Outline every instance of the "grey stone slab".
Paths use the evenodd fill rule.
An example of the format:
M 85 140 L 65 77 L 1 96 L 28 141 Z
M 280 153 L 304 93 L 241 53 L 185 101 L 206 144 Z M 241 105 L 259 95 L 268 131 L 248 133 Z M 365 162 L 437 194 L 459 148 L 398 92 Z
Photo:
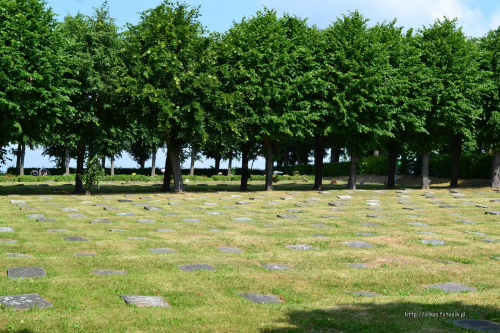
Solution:
M 66 232 L 69 230 L 67 229 L 47 229 L 47 232 Z
M 490 207 L 485 205 L 476 204 L 476 207 L 481 208 L 487 209 Z
M 330 226 L 331 225 L 321 224 L 311 224 L 311 226 L 318 228 L 329 228 Z
M 25 216 L 28 218 L 33 218 L 37 219 L 41 218 L 45 218 L 46 217 L 42 214 L 29 214 Z
M 243 251 L 237 248 L 227 247 L 221 247 L 217 249 L 221 252 L 228 253 L 243 253 Z
M 431 235 L 435 235 L 435 233 L 426 231 L 419 231 L 418 234 Z
M 318 250 L 314 247 L 306 244 L 300 244 L 296 245 L 291 245 L 285 246 L 290 249 L 302 251 L 303 250 Z
M 379 218 L 382 216 L 380 215 L 373 214 L 370 214 L 366 215 L 366 217 L 375 218 Z
M 24 204 L 27 202 L 24 200 L 10 200 L 10 203 L 15 204 Z
M 80 213 L 76 213 L 78 214 L 69 214 L 68 217 L 71 218 L 81 218 L 85 217 L 85 215 Z
M 147 206 L 150 204 L 144 203 L 133 203 L 134 206 L 145 207 L 143 206 Z
M 465 319 L 460 319 L 462 320 L 457 320 L 453 321 L 454 325 L 463 329 L 480 332 L 500 332 L 500 324 L 493 322 L 485 320 Z
M 129 212 L 126 212 L 122 213 L 118 213 L 117 216 L 135 216 L 135 214 Z
M 472 292 L 477 290 L 475 289 L 458 283 L 452 282 L 448 282 L 450 283 L 437 284 L 426 286 L 426 288 L 433 289 L 438 289 L 448 293 L 455 292 L 459 292 L 470 291 Z
M 127 273 L 126 271 L 122 271 L 108 270 L 94 270 L 93 272 L 97 275 L 103 276 L 110 275 L 126 275 Z
M 88 239 L 84 237 L 76 236 L 72 236 L 68 237 L 65 237 L 64 239 L 65 241 L 76 242 L 84 242 L 88 241 Z
M 162 307 L 167 308 L 172 306 L 160 296 L 151 296 L 129 295 L 121 295 L 121 296 L 127 304 L 131 304 L 140 307 Z
M 156 232 L 174 232 L 177 230 L 173 229 L 155 229 Z
M 500 199 L 494 199 L 490 200 L 490 202 L 496 202 L 500 203 Z
M 145 237 L 127 237 L 127 239 L 132 240 L 150 240 L 149 238 Z
M 0 296 L 0 304 L 4 307 L 9 307 L 21 310 L 36 308 L 40 308 L 53 307 L 51 303 L 39 295 L 35 293 L 31 294 L 26 294 L 6 296 Z
M 374 233 L 360 232 L 362 233 L 357 233 L 354 235 L 358 236 L 369 237 L 373 236 L 377 236 L 379 234 Z
M 198 223 L 202 221 L 199 219 L 192 218 L 190 219 L 186 219 L 182 220 L 185 222 L 192 223 Z
M 360 225 L 374 227 L 381 227 L 382 225 L 376 223 L 366 222 L 363 222 L 359 223 Z
M 278 218 L 289 219 L 298 219 L 298 217 L 294 215 L 288 214 L 278 214 L 277 216 Z
M 215 268 L 209 265 L 203 264 L 191 264 L 187 265 L 178 265 L 179 268 L 184 271 L 193 272 L 191 271 L 205 270 L 214 271 L 215 269 Z
M 7 271 L 8 277 L 11 278 L 30 278 L 45 277 L 46 273 L 44 269 L 40 267 L 39 267 L 25 266 L 27 267 L 23 267 L 9 268 Z
M 63 208 L 60 210 L 65 211 L 78 211 L 78 209 L 74 208 Z
M 57 220 L 48 218 L 37 218 L 36 221 L 39 222 L 57 222 Z
M 219 232 L 224 231 L 224 229 L 216 228 L 212 228 L 207 230 L 214 232 Z
M 109 229 L 110 232 L 126 232 L 126 230 L 120 229 Z
M 208 206 L 217 206 L 217 203 L 207 202 L 208 203 L 203 203 L 203 205 Z
M 7 239 L 2 239 L 4 240 L 0 240 L 0 243 L 7 244 L 11 244 L 18 243 L 18 241 L 17 240 Z
M 247 201 L 239 201 L 235 203 L 238 205 L 245 205 L 250 203 Z
M 447 204 L 445 205 L 440 205 L 437 207 L 442 208 L 449 209 L 458 208 L 458 206 L 453 205 L 449 205 Z
M 319 234 L 314 234 L 311 236 L 319 238 L 328 238 L 330 237 L 325 235 Z
M 498 241 L 499 240 L 489 239 L 480 239 L 484 242 L 493 243 L 497 243 Z
M 345 195 L 339 195 L 341 196 L 337 196 L 337 198 L 342 199 L 350 199 L 353 197 Z
M 118 199 L 118 202 L 123 203 L 129 203 L 133 202 L 133 200 L 127 199 Z
M 258 294 L 252 294 L 240 293 L 238 295 L 251 301 L 254 303 L 261 304 L 266 304 L 264 303 L 272 304 L 276 304 L 283 303 L 283 301 L 278 297 L 274 295 Z
M 479 236 L 483 236 L 484 237 L 488 235 L 485 234 L 480 232 L 464 231 L 466 233 L 475 235 Z
M 374 297 L 381 296 L 381 295 L 376 293 L 365 291 L 348 291 L 345 293 L 354 295 L 356 296 L 365 297 Z
M 213 211 L 211 212 L 206 212 L 206 214 L 211 215 L 221 215 L 222 213 L 221 212 Z
M 377 207 L 382 206 L 380 203 L 372 202 L 367 202 L 366 205 L 374 207 Z
M 375 246 L 371 244 L 361 241 L 352 241 L 350 242 L 342 242 L 342 244 L 355 248 L 360 248 L 364 249 L 369 248 L 374 248 Z
M 0 232 L 14 232 L 14 229 L 11 227 L 0 227 Z
M 429 227 L 430 225 L 425 223 L 417 222 L 412 222 L 407 224 L 410 225 L 418 227 Z
M 485 214 L 494 215 L 500 215 L 500 211 L 489 211 L 485 212 Z
M 238 217 L 236 218 L 231 218 L 231 220 L 236 221 L 253 221 L 253 219 L 248 217 Z
M 440 245 L 445 245 L 446 243 L 445 241 L 437 240 L 421 240 L 420 242 L 425 245 L 429 245 L 433 246 Z
M 156 221 L 157 220 L 147 219 L 138 219 L 137 222 L 142 223 L 155 223 Z
M 32 256 L 30 256 L 25 254 L 15 253 L 7 253 L 6 256 L 9 257 L 13 257 L 28 258 Z
M 162 208 L 154 206 L 144 206 L 144 209 L 150 211 L 158 211 L 162 210 Z
M 285 211 L 293 213 L 302 213 L 306 212 L 304 210 L 296 209 L 288 209 Z
M 332 206 L 339 207 L 346 206 L 346 204 L 339 202 L 333 202 L 328 204 L 330 205 L 328 206 Z
M 174 202 L 172 201 L 167 203 L 169 204 L 167 205 L 174 206 L 181 206 L 182 204 L 178 202 Z
M 477 224 L 477 222 L 475 221 L 463 219 L 464 220 L 455 220 L 455 222 L 463 223 L 464 224 Z
M 155 253 L 160 254 L 169 253 L 167 254 L 177 253 L 177 251 L 167 248 L 151 248 L 153 249 L 148 249 L 149 251 Z
M 268 264 L 266 265 L 261 265 L 261 267 L 268 269 L 272 271 L 280 271 L 285 270 L 289 270 L 291 269 L 287 266 L 282 264 Z
M 372 267 L 368 265 L 363 263 L 347 263 L 346 265 L 350 266 L 350 267 L 358 269 L 370 268 Z
M 96 224 L 101 223 L 111 223 L 112 221 L 108 219 L 94 219 L 96 220 L 92 220 L 88 223 Z
M 73 255 L 80 257 L 90 257 L 97 256 L 97 254 L 93 253 L 76 253 Z

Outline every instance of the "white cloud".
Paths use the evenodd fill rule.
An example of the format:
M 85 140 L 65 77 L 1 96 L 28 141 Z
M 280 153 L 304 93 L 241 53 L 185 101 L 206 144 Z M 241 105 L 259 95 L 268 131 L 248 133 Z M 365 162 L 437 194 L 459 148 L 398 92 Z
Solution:
M 357 9 L 368 19 L 372 22 L 392 21 L 396 17 L 399 26 L 416 29 L 432 24 L 437 18 L 441 19 L 445 16 L 451 19 L 458 18 L 459 26 L 462 26 L 465 33 L 470 36 L 483 36 L 487 31 L 500 22 L 500 11 L 495 15 L 486 8 L 481 8 L 478 3 L 473 0 L 355 0 L 348 1 L 333 0 L 259 0 L 264 6 L 277 9 L 279 13 L 286 12 L 302 17 L 308 17 L 310 23 L 316 24 L 320 27 L 325 27 L 342 15 Z

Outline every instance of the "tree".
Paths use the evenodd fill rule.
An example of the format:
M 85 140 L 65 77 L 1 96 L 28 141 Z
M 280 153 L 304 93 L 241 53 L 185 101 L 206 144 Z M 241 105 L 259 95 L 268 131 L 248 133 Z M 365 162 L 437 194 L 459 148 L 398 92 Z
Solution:
M 479 67 L 477 48 L 475 44 L 466 37 L 461 28 L 457 26 L 457 19 L 451 20 L 446 17 L 442 20 L 436 20 L 431 26 L 420 29 L 417 41 L 421 50 L 422 61 L 429 73 L 428 85 L 425 89 L 425 95 L 430 98 L 430 107 L 424 115 L 426 132 L 421 138 L 421 146 L 427 148 L 422 157 L 422 189 L 429 188 L 428 165 L 430 151 L 443 141 L 452 143 L 453 170 L 450 186 L 454 187 L 458 185 L 459 171 L 459 163 L 463 137 L 472 137 L 474 130 L 474 125 L 481 111 L 480 106 L 481 82 Z
M 171 163 L 174 180 L 174 192 L 184 191 L 180 163 L 180 156 L 183 146 L 189 143 L 201 145 L 206 138 L 205 115 L 202 103 L 213 82 L 217 79 L 209 75 L 208 71 L 214 58 L 211 49 L 211 39 L 203 36 L 205 31 L 198 20 L 199 8 L 191 8 L 185 4 L 174 5 L 168 1 L 164 1 L 157 7 L 141 13 L 141 21 L 135 26 L 130 26 L 127 41 L 131 57 L 130 80 L 141 100 L 140 118 L 156 124 L 162 140 L 167 146 L 167 153 Z
M 479 138 L 485 145 L 485 147 L 493 152 L 493 157 L 491 179 L 491 186 L 494 188 L 500 188 L 500 28 L 491 31 L 482 39 L 480 44 L 482 52 L 481 57 L 483 59 L 482 66 L 483 71 L 487 80 L 486 90 L 482 100 L 484 106 L 479 123 Z
M 50 9 L 45 8 L 46 2 L 37 0 L 2 0 L 0 14 L 0 161 L 4 160 L 5 146 L 10 142 L 18 142 L 19 137 L 36 144 L 42 143 L 51 133 L 51 127 L 58 122 L 58 117 L 65 109 L 73 84 L 66 75 L 67 68 L 57 43 L 57 39 L 54 33 L 56 22 Z

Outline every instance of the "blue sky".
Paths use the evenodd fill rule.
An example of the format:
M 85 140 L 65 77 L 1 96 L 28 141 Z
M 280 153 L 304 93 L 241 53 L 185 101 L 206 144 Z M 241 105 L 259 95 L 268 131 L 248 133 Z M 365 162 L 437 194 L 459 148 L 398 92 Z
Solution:
M 494 0 L 349 0 L 216 0 L 187 0 L 183 1 L 192 6 L 200 6 L 201 22 L 211 31 L 223 32 L 230 28 L 234 21 L 239 22 L 244 17 L 250 17 L 257 11 L 266 7 L 276 9 L 280 14 L 284 12 L 308 19 L 309 23 L 324 28 L 349 11 L 358 10 L 372 23 L 391 21 L 396 17 L 398 26 L 417 29 L 430 24 L 436 19 L 445 16 L 458 19 L 459 24 L 467 35 L 477 37 L 483 36 L 490 30 L 496 29 L 500 24 L 500 0 Z M 139 13 L 158 5 L 163 1 L 157 0 L 108 0 L 111 14 L 116 20 L 117 25 L 124 26 L 128 23 L 135 24 L 141 19 Z M 79 12 L 85 14 L 91 15 L 96 7 L 100 7 L 103 1 L 99 0 L 47 0 L 47 5 L 51 8 L 61 21 L 65 15 L 74 15 Z M 26 167 L 52 166 L 47 157 L 40 156 L 40 151 L 29 151 L 26 157 Z M 124 158 L 117 160 L 116 165 L 124 167 L 137 167 L 134 162 L 124 154 Z M 160 152 L 157 158 L 158 164 L 164 163 L 164 153 Z M 257 161 L 254 167 L 263 168 L 263 161 Z M 213 161 L 209 160 L 205 163 L 205 167 L 213 166 Z M 203 167 L 203 163 L 197 162 L 196 167 Z M 0 166 L 0 170 L 5 172 L 5 166 Z M 15 162 L 7 162 L 8 167 Z

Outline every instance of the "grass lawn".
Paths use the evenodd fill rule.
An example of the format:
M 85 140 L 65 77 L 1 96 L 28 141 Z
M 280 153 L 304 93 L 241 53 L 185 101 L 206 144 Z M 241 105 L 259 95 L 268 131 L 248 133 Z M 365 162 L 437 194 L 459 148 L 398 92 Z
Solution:
M 466 182 L 454 194 L 439 180 L 433 181 L 434 189 L 422 191 L 409 181 L 406 189 L 385 190 L 381 184 L 366 183 L 356 192 L 344 188 L 344 178 L 336 185 L 326 183 L 324 192 L 311 191 L 312 183 L 278 182 L 273 192 L 262 192 L 263 182 L 251 182 L 249 192 L 237 192 L 237 182 L 188 183 L 184 194 L 158 193 L 158 184 L 146 183 L 123 184 L 106 183 L 91 196 L 71 196 L 72 186 L 62 184 L 0 184 L 0 268 L 0 297 L 36 293 L 54 306 L 21 311 L 5 306 L 0 309 L 0 332 L 384 332 L 467 332 L 452 323 L 457 319 L 479 319 L 500 323 L 500 216 L 484 213 L 500 210 L 500 193 L 485 187 L 466 187 L 485 183 Z M 171 307 L 141 307 L 127 304 L 120 295 L 160 296 Z M 9 278 L 8 269 L 28 266 L 44 268 L 46 277 Z M 473 288 L 473 291 L 449 292 L 427 287 L 450 282 Z M 257 304 L 240 294 L 274 295 L 276 304 Z M 206 264 L 214 270 L 183 271 L 179 265 Z M 352 248 L 347 242 L 367 242 L 371 248 Z M 41 214 L 50 221 L 40 222 L 30 214 Z M 66 241 L 71 236 L 85 237 L 88 241 Z M 97 275 L 98 270 L 114 271 L 121 274 Z M 438 241 L 442 245 L 424 245 L 425 240 Z M 298 250 L 287 246 L 309 245 Z M 371 296 L 360 295 L 356 292 L 369 292 Z

